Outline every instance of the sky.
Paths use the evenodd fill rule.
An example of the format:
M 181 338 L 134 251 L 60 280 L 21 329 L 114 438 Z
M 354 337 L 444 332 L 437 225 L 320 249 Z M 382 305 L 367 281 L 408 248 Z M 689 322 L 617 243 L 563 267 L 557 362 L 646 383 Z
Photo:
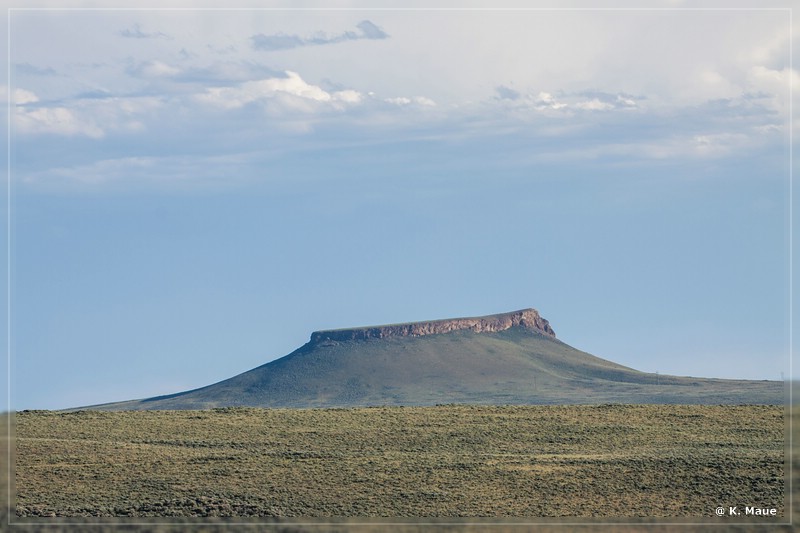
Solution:
M 795 136 L 789 85 L 798 86 L 788 3 L 741 3 L 661 1 L 601 5 L 534 3 L 497 9 L 432 9 L 358 6 L 354 3 L 266 3 L 240 2 L 239 9 L 219 10 L 214 2 L 169 2 L 170 9 L 128 9 L 110 0 L 69 4 L 89 9 L 25 9 L 7 1 L 3 119 L 8 124 L 7 233 L 6 336 L 10 409 L 57 409 L 171 393 L 211 384 L 283 356 L 304 344 L 314 330 L 491 314 L 533 307 L 549 320 L 559 338 L 574 347 L 643 371 L 692 376 L 778 380 L 791 374 L 791 153 Z M 63 8 L 64 2 L 38 2 L 24 7 Z

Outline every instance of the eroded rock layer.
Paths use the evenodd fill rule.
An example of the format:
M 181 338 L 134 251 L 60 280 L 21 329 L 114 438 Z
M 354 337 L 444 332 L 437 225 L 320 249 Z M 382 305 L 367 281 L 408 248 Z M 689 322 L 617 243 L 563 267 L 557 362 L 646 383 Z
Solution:
M 536 310 L 530 308 L 524 310 L 481 317 L 463 318 L 429 321 L 369 327 L 318 331 L 311 334 L 311 342 L 315 343 L 328 340 L 333 341 L 342 341 L 376 339 L 391 337 L 420 336 L 448 333 L 461 330 L 468 330 L 478 333 L 489 333 L 501 331 L 514 327 L 522 327 L 550 337 L 555 338 L 555 333 L 546 319 L 542 318 Z

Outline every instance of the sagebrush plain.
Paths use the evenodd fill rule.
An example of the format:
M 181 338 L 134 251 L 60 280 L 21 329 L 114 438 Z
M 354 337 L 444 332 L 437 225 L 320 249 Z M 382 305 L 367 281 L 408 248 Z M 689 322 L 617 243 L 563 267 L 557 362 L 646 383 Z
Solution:
M 16 414 L 15 516 L 19 517 L 614 517 L 714 517 L 717 506 L 774 509 L 778 521 L 786 514 L 785 408 L 781 406 L 626 405 L 564 406 L 443 406 L 429 407 L 387 407 L 340 409 L 293 409 L 226 408 L 201 411 L 73 412 L 28 411 Z

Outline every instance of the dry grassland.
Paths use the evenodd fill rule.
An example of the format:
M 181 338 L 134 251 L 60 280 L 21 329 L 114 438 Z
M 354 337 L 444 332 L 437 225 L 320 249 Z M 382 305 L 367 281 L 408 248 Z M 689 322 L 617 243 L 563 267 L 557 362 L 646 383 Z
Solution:
M 139 412 L 23 412 L 16 415 L 16 515 L 54 517 L 596 517 L 713 517 L 718 505 L 774 509 L 779 518 L 784 515 L 784 408 L 776 406 L 606 406 L 458 406 L 306 410 L 221 409 L 206 411 Z

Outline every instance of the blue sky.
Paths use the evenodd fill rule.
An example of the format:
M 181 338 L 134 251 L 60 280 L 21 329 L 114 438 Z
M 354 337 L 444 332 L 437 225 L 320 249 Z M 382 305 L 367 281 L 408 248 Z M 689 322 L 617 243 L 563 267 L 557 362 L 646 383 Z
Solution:
M 789 13 L 785 10 L 692 10 L 717 3 L 650 1 L 651 10 L 201 10 L 211 3 L 173 2 L 177 10 L 11 11 L 8 98 L 11 102 L 11 408 L 54 409 L 176 392 L 218 381 L 290 353 L 318 329 L 489 314 L 534 306 L 551 322 L 559 338 L 577 348 L 647 372 L 772 380 L 789 374 L 789 105 L 790 63 Z M 85 6 L 116 7 L 110 1 Z

